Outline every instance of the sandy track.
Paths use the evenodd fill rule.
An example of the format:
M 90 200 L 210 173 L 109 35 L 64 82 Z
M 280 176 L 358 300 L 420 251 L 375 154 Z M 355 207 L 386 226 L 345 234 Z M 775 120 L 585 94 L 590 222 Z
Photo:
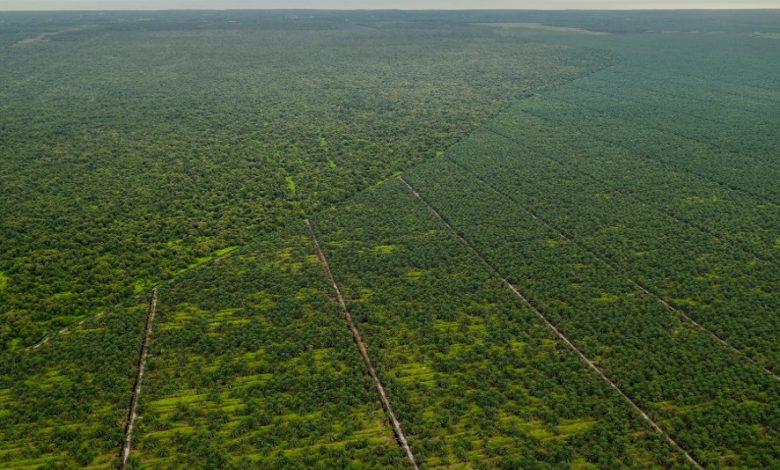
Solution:
M 532 210 L 525 206 L 513 196 L 496 188 L 467 168 L 451 159 L 447 159 L 500 197 L 509 199 L 519 208 L 539 223 L 556 233 L 560 237 L 576 246 L 608 268 L 624 277 L 630 285 L 644 294 L 654 299 L 678 317 L 681 321 L 686 322 L 700 331 L 710 336 L 721 345 L 760 368 L 776 380 L 780 380 L 780 377 L 771 370 L 753 359 L 742 350 L 732 344 L 724 338 L 695 320 L 685 312 L 673 306 L 662 296 L 646 287 L 617 266 L 576 240 L 571 236 L 563 233 L 561 229 L 553 225 L 548 221 L 540 217 Z M 498 134 L 508 139 L 513 140 L 508 137 Z
M 589 358 L 549 321 L 545 315 L 539 310 L 491 264 L 464 238 L 450 225 L 448 221 L 403 178 L 398 178 L 417 199 L 421 201 L 436 218 L 473 254 L 520 299 L 523 304 L 537 315 L 548 328 L 562 341 L 568 346 L 603 380 L 621 396 L 650 426 L 667 440 L 672 446 L 680 451 L 692 465 L 699 469 L 704 469 L 693 457 L 674 440 L 641 408 L 629 397 Z
M 391 422 L 393 430 L 399 444 L 403 449 L 413 468 L 417 470 L 418 466 L 400 424 L 393 411 L 384 389 L 376 373 L 368 354 L 367 349 L 347 307 L 337 283 L 329 267 L 327 259 L 322 251 L 312 225 L 308 219 L 304 219 L 311 238 L 316 250 L 318 260 L 319 260 L 335 291 L 338 302 L 342 309 L 345 319 L 352 334 L 354 340 L 358 347 L 369 374 L 379 395 L 381 403 Z
M 119 468 L 122 470 L 126 469 L 127 462 L 131 449 L 131 445 L 134 422 L 137 416 L 137 408 L 141 387 L 146 359 L 148 354 L 148 345 L 152 332 L 153 323 L 156 311 L 158 296 L 158 289 L 154 288 L 151 296 L 147 313 L 144 334 L 138 360 L 138 364 L 135 382 L 131 394 L 130 407 L 129 407 L 125 430 L 125 435 L 120 453 L 121 462 Z

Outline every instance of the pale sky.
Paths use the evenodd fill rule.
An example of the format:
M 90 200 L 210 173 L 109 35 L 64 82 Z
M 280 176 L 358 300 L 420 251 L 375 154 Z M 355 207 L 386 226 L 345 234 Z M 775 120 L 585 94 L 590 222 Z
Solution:
M 304 0 L 134 0 L 0 0 L 0 10 L 148 10 L 171 9 L 539 9 L 543 10 L 562 9 L 694 9 L 698 8 L 715 9 L 780 8 L 780 0 L 746 0 L 742 1 L 694 0 L 500 0 Z

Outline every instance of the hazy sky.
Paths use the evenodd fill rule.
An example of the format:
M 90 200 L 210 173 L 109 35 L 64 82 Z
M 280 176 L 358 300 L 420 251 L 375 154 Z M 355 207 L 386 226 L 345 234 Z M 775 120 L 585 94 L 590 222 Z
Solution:
M 199 0 L 4 0 L 0 0 L 0 10 L 57 10 L 90 9 L 108 10 L 125 9 L 268 9 L 285 8 L 320 9 L 674 9 L 697 8 L 780 8 L 780 0 L 722 0 L 533 0 L 361 0 Z

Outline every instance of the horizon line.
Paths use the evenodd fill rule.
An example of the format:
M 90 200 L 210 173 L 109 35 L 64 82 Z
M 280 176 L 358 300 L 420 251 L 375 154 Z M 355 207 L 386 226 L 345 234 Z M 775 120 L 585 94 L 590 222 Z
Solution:
M 524 11 L 535 12 L 609 12 L 613 11 L 624 12 L 665 12 L 712 11 L 780 11 L 780 7 L 743 7 L 739 8 L 719 7 L 701 8 L 697 7 L 683 8 L 594 8 L 513 8 L 509 9 L 497 8 L 365 8 L 238 8 L 168 8 L 154 9 L 140 8 L 136 9 L 130 8 L 77 9 L 0 9 L 0 13 L 12 12 L 21 13 L 44 13 L 77 12 L 162 12 L 189 11 L 193 12 L 202 11 L 216 12 L 225 11 L 252 11 L 285 12 L 305 11 L 310 12 L 450 12 L 520 12 Z

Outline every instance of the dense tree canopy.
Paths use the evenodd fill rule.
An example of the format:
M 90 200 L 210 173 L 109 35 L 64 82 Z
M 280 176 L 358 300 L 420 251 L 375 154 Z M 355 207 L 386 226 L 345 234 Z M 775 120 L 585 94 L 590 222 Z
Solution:
M 0 296 L 0 348 L 16 348 L 34 343 L 43 335 L 218 255 L 220 250 L 246 243 L 286 221 L 343 199 L 389 175 L 446 149 L 508 103 L 534 90 L 550 87 L 613 62 L 610 53 L 501 37 L 485 28 L 454 21 L 445 27 L 415 21 L 389 22 L 381 18 L 365 22 L 324 15 L 307 19 L 275 14 L 249 14 L 245 17 L 138 13 L 79 18 L 69 14 L 50 15 L 44 30 L 57 33 L 28 43 L 44 25 L 24 23 L 25 15 L 3 14 L 4 30 L 15 30 L 18 42 L 0 48 L 0 142 L 0 189 L 5 204 L 0 205 L 0 272 L 5 280 Z
M 778 12 L 380 12 L 131 12 L 0 15 L 0 468 L 68 468 L 116 466 L 145 337 L 149 346 L 129 468 L 399 468 L 407 465 L 303 220 L 308 217 L 420 467 L 534 469 L 692 468 L 683 451 L 704 468 L 752 469 L 780 467 L 780 185 L 780 78 L 777 74 Z M 159 287 L 158 309 L 150 337 L 143 332 L 150 287 Z

